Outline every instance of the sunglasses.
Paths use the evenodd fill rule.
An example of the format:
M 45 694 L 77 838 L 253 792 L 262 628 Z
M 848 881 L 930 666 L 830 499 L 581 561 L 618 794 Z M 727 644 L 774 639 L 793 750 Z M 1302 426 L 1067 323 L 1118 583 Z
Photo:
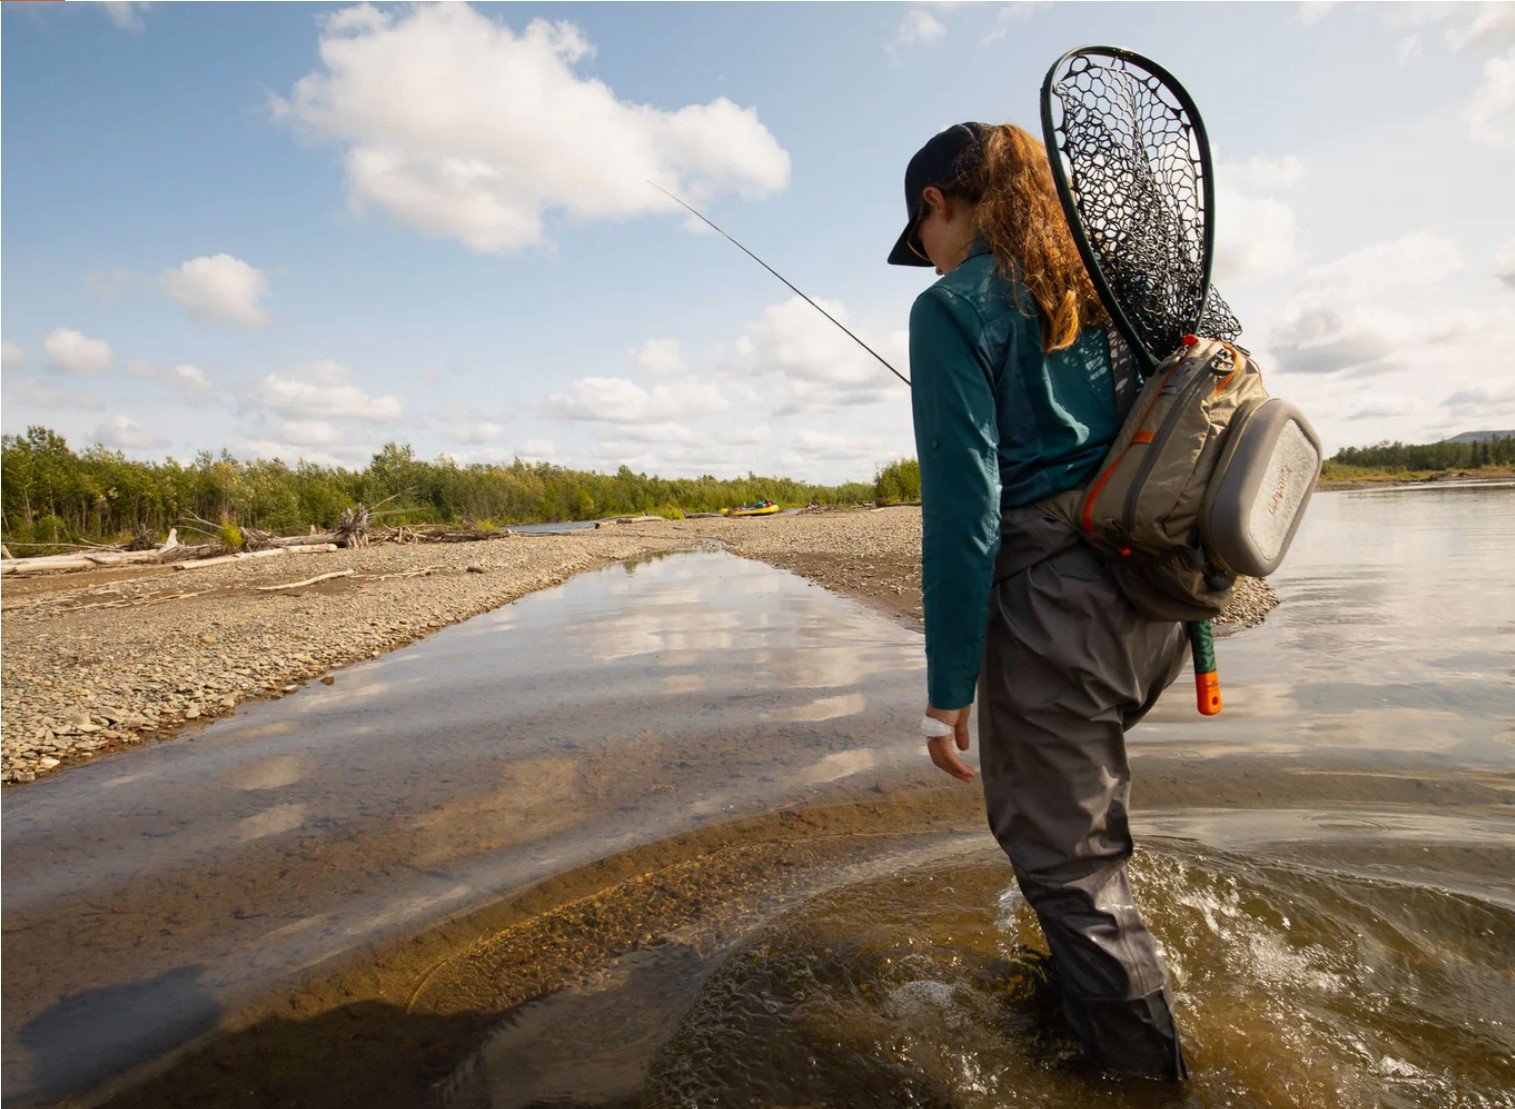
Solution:
M 917 233 L 922 220 L 929 214 L 929 207 L 923 203 L 911 225 L 906 240 L 906 245 L 917 257 L 929 264 L 934 264 L 924 251 L 923 245 L 919 241 Z

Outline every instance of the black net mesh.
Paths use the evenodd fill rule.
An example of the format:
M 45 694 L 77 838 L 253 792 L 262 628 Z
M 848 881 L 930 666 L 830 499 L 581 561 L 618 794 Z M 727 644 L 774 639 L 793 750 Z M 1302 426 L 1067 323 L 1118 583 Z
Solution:
M 1051 81 L 1053 139 L 1076 201 L 1075 235 L 1082 231 L 1097 258 L 1100 272 L 1147 352 L 1156 361 L 1175 349 L 1186 332 L 1236 341 L 1242 326 L 1221 297 L 1212 288 L 1201 320 L 1196 319 L 1204 295 L 1203 240 L 1209 194 L 1194 120 L 1166 83 L 1133 60 L 1098 52 L 1071 55 Z

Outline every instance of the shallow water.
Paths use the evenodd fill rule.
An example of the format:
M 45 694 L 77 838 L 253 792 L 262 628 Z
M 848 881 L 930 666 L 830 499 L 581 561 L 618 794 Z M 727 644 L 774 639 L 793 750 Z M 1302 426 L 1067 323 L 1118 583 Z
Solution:
M 652 560 L 590 573 L 449 629 L 276 702 L 256 704 L 188 738 L 89 764 L 7 795 L 3 816 L 6 1093 L 54 1095 L 89 1085 L 211 1028 L 239 1004 L 327 957 L 428 923 L 595 858 L 729 817 L 803 802 L 844 779 L 862 791 L 917 761 L 917 742 L 909 733 L 921 668 L 918 636 L 792 575 L 718 552 Z
M 1228 710 L 1210 721 L 1197 716 L 1184 678 L 1134 735 L 1138 897 L 1172 962 L 1197 1076 L 1186 1094 L 1086 1077 L 1056 1030 L 1029 919 L 986 832 L 967 836 L 931 868 L 915 854 L 817 878 L 812 899 L 709 938 L 674 932 L 573 989 L 513 1011 L 497 1036 L 441 1088 L 454 1104 L 1064 1104 L 1109 1097 L 1117 1104 L 1511 1104 L 1515 869 L 1515 591 L 1508 566 L 1515 530 L 1515 490 L 1439 489 L 1319 495 L 1277 587 L 1286 602 L 1264 624 L 1219 644 Z M 7 795 L 4 820 L 6 1098 L 21 1102 L 83 1089 L 205 1033 L 333 956 L 428 925 L 591 859 L 737 816 L 829 797 L 893 798 L 901 783 L 935 778 L 912 735 L 923 684 L 919 636 L 786 573 L 721 554 L 680 555 L 585 575 L 274 702 L 253 706 L 186 739 L 94 763 Z
M 598 1105 L 1060 1105 L 1515 1106 L 1515 823 L 1511 810 L 1515 723 L 1515 573 L 1515 489 L 1443 488 L 1319 496 L 1277 587 L 1286 602 L 1261 626 L 1220 642 L 1227 711 L 1218 719 L 1198 719 L 1182 681 L 1131 740 L 1136 753 L 1177 756 L 1199 778 L 1225 783 L 1227 807 L 1144 808 L 1143 761 L 1136 764 L 1137 899 L 1168 960 L 1194 1078 L 1183 1090 L 1089 1074 L 1063 1033 L 1037 927 L 997 850 L 974 834 L 927 864 L 904 858 L 864 881 L 840 881 L 716 951 L 683 934 L 621 960 L 573 989 L 524 1007 L 444 1087 L 453 1106 Z M 1490 787 L 1486 795 L 1432 789 L 1441 774 Z
M 1151 840 L 1133 870 L 1141 904 L 1169 963 L 1194 1078 L 1182 1093 L 1140 1080 L 1115 1080 L 1088 1074 L 1059 1028 L 1035 919 L 995 858 L 939 861 L 833 891 L 774 921 L 715 968 L 651 1060 L 636 1100 L 647 1105 L 1065 1105 L 1480 1105 L 1506 1102 L 1515 1086 L 1514 912 L 1476 900 L 1401 884 L 1366 881 L 1300 867 L 1278 866 L 1180 841 Z

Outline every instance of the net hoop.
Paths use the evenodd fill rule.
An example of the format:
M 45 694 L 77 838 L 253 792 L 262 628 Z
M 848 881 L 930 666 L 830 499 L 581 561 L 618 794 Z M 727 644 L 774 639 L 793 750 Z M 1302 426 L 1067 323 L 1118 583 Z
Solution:
M 1155 62 L 1132 51 L 1112 46 L 1085 46 L 1068 51 L 1049 68 L 1042 86 L 1040 104 L 1044 144 L 1058 195 L 1075 242 L 1098 295 L 1120 333 L 1148 370 L 1178 346 L 1182 334 L 1215 332 L 1217 337 L 1238 338 L 1241 326 L 1210 285 L 1215 236 L 1213 163 L 1207 133 L 1192 98 L 1172 74 Z M 1102 129 L 1099 138 L 1124 138 L 1112 97 L 1074 87 L 1080 77 L 1099 82 L 1103 73 L 1120 76 L 1133 111 L 1136 103 L 1163 127 L 1156 147 L 1151 135 L 1137 133 L 1122 151 L 1126 161 L 1072 148 L 1067 132 L 1071 105 L 1095 121 L 1090 130 Z M 1141 212 L 1145 228 L 1128 218 L 1125 227 L 1095 209 L 1101 203 L 1111 203 L 1116 217 L 1132 213 L 1125 193 L 1147 190 L 1161 210 Z M 1135 261 L 1132 240 L 1143 230 L 1150 264 L 1144 272 Z M 1146 288 L 1148 303 L 1137 303 L 1132 287 Z M 1166 254 L 1176 265 L 1159 265 L 1155 254 Z M 1129 130 L 1141 133 L 1143 120 L 1135 118 Z M 1129 171 L 1125 182 L 1116 177 L 1121 168 Z M 1094 199 L 1079 195 L 1081 185 Z M 1060 106 L 1062 123 L 1054 117 Z

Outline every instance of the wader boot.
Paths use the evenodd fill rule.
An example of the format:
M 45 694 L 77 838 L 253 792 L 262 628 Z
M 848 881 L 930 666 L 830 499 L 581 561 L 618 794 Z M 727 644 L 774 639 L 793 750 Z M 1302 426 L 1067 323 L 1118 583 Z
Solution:
M 1064 1014 L 1090 1057 L 1104 1070 L 1181 1081 L 1187 1073 L 1168 999 L 1164 963 L 1133 902 L 1125 867 L 1133 849 L 1127 810 L 1130 782 L 1123 734 L 1143 716 L 1183 668 L 1186 639 L 1180 624 L 1147 621 L 1134 613 L 1098 556 L 1069 526 L 1029 506 L 1004 511 L 979 689 L 981 765 L 990 828 L 1011 860 L 1020 888 L 1040 919 L 1061 987 Z

